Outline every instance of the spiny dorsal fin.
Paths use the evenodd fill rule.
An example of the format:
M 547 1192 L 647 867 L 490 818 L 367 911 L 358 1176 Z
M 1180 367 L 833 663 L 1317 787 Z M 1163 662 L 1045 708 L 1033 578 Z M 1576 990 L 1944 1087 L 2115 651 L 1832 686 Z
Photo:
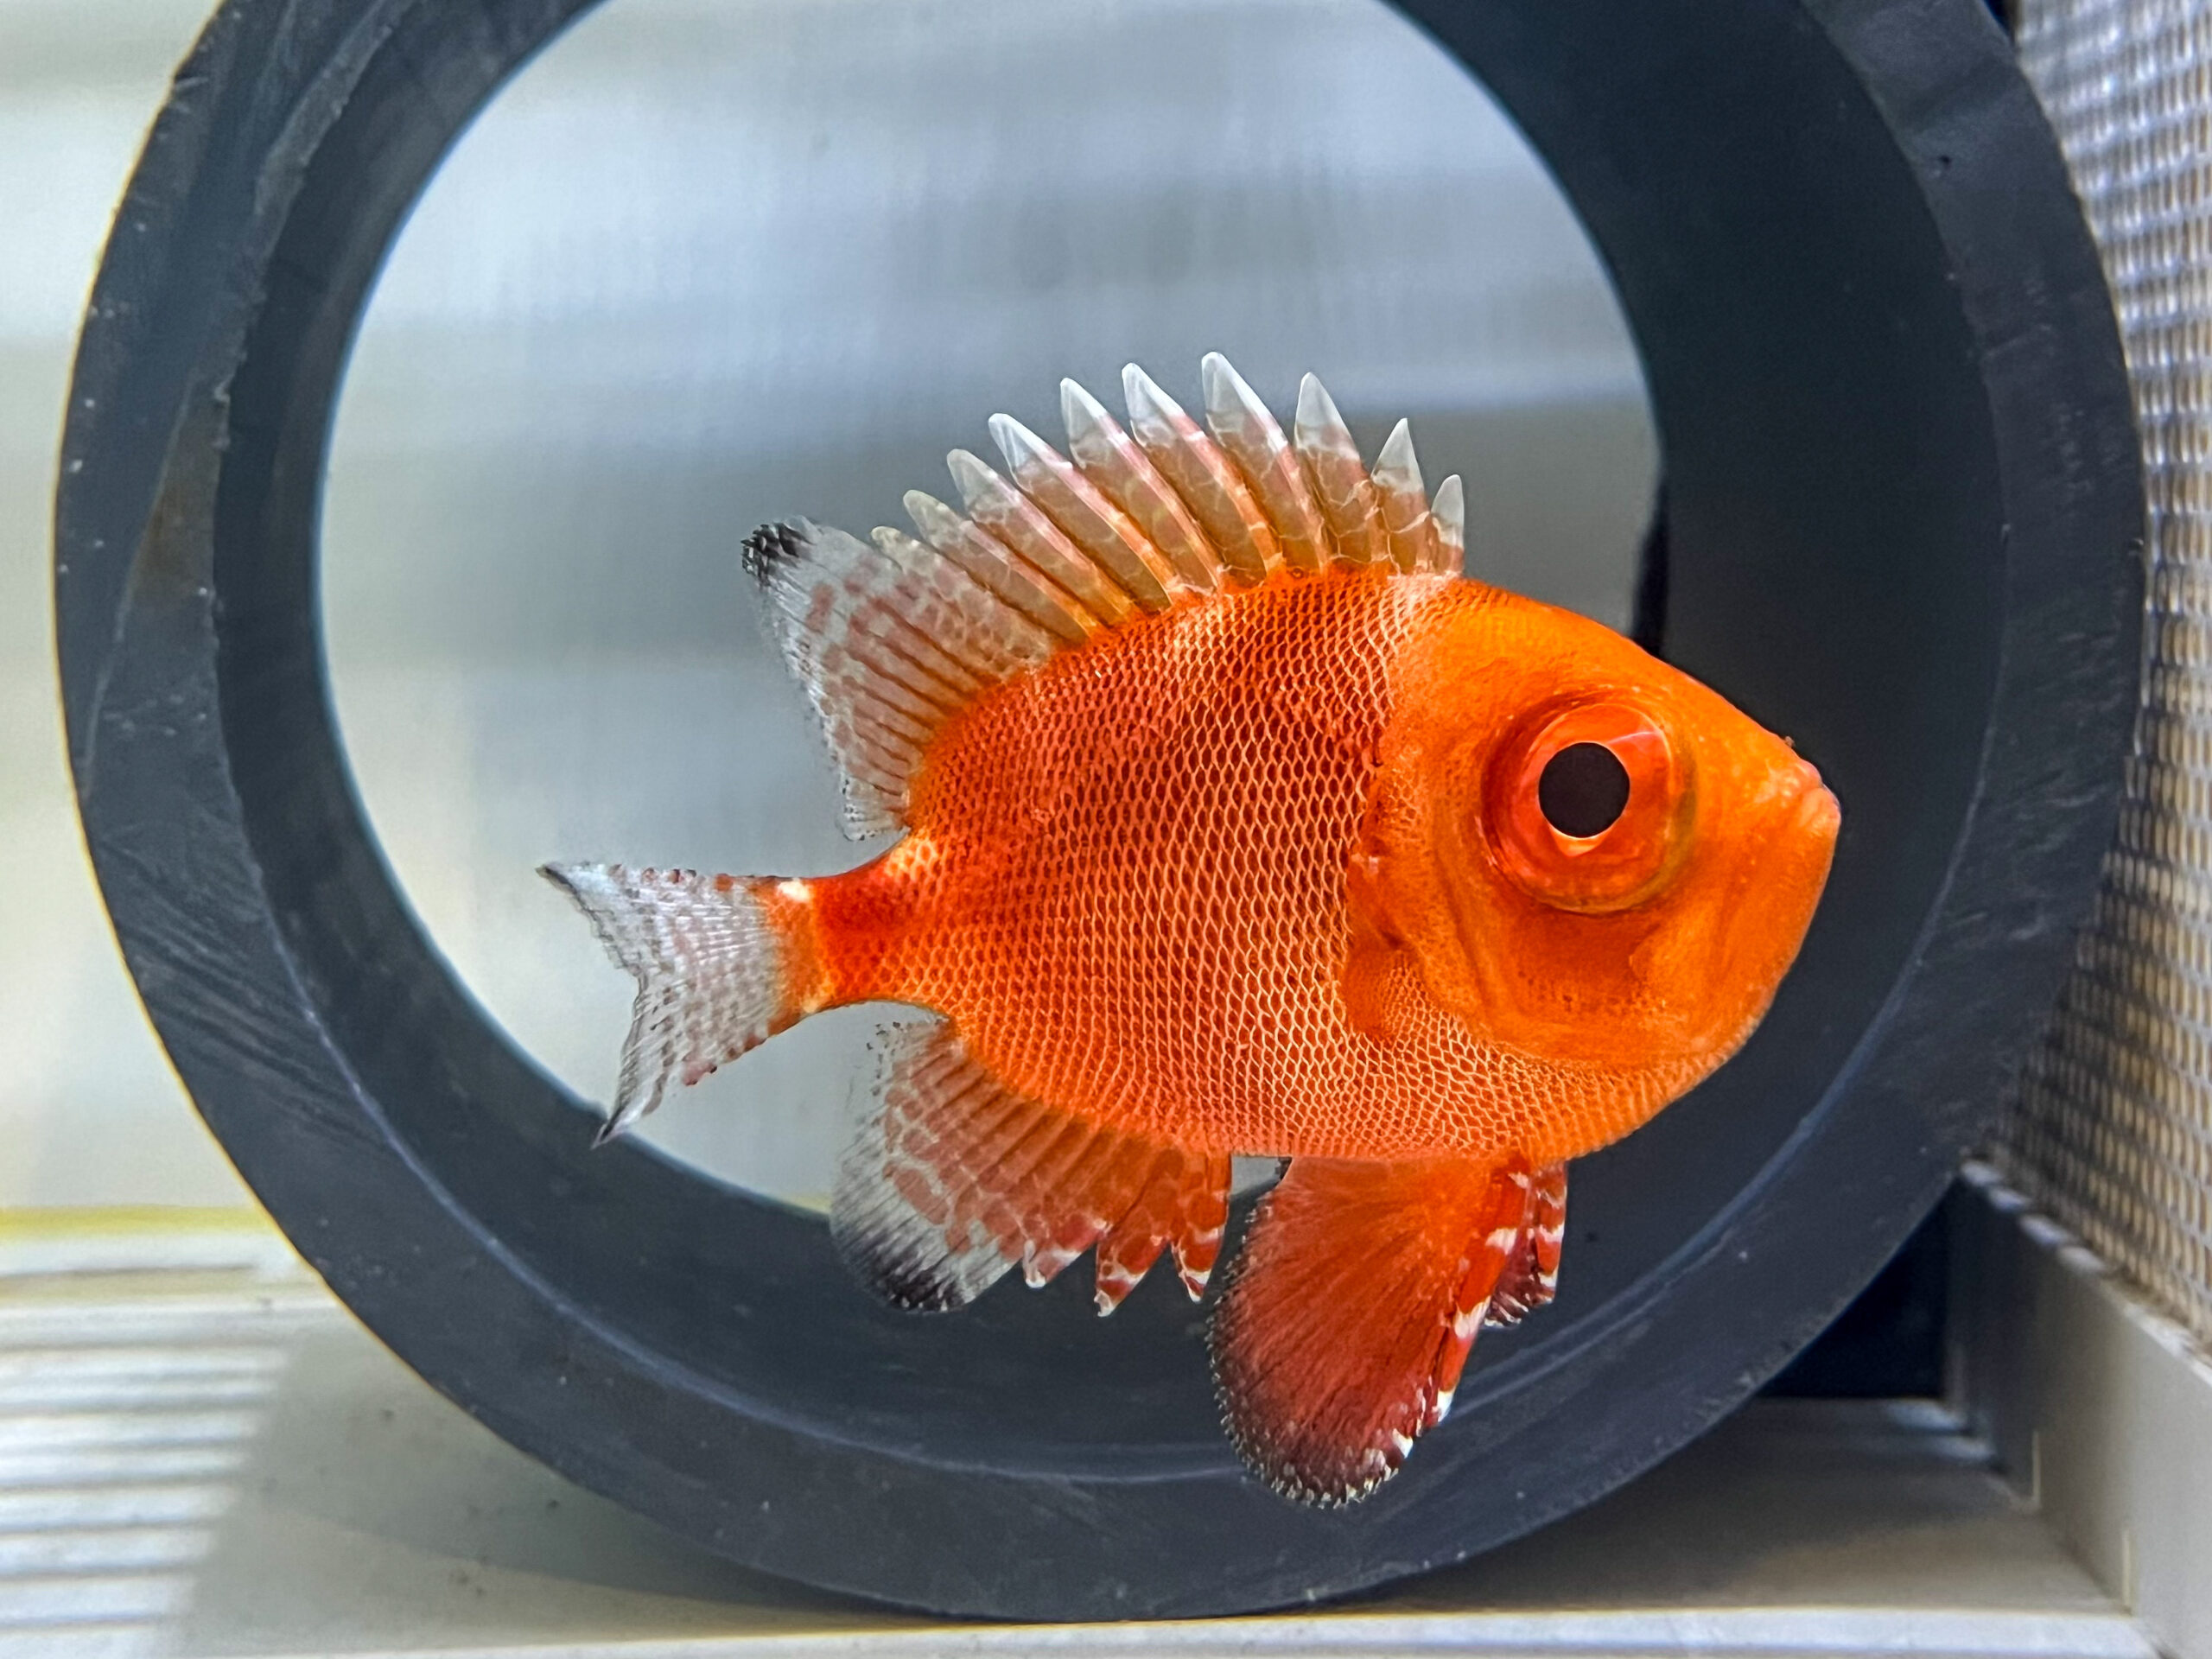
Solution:
M 1130 364 L 1123 369 L 1124 396 L 1135 439 L 1199 522 L 1213 550 L 1237 580 L 1255 586 L 1283 568 L 1280 547 L 1272 528 L 1239 472 L 1220 448 L 1137 365 Z
M 1294 447 L 1331 534 L 1338 563 L 1360 569 L 1389 556 L 1376 487 L 1335 403 L 1318 378 L 1309 372 L 1301 381 L 1294 422 Z
M 1235 462 L 1273 531 L 1285 565 L 1305 575 L 1320 572 L 1329 557 L 1328 537 L 1318 507 L 1293 448 L 1262 401 L 1221 354 L 1214 352 L 1201 360 L 1207 426 Z
M 1406 575 L 1456 575 L 1464 549 L 1464 502 L 1458 478 L 1446 479 L 1432 502 L 1424 492 L 1407 423 L 1401 422 L 1370 474 L 1329 394 L 1308 374 L 1301 386 L 1291 439 L 1227 360 L 1216 353 L 1203 359 L 1204 429 L 1135 364 L 1123 372 L 1128 430 L 1074 381 L 1061 383 L 1067 457 L 1006 415 L 989 425 L 1009 477 L 963 448 L 947 459 L 965 513 L 918 489 L 904 499 L 921 539 L 880 528 L 870 543 L 804 522 L 764 527 L 746 543 L 745 563 L 769 595 L 782 649 L 823 721 L 844 780 L 847 830 L 860 836 L 904 824 L 910 780 L 936 730 L 976 695 L 1109 628 L 1226 589 L 1389 562 Z

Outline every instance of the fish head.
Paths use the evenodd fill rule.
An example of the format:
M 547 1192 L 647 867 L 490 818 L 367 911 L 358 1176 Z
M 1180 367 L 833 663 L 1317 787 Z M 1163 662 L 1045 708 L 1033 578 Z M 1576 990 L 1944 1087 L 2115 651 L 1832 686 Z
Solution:
M 1800 949 L 1827 878 L 1840 823 L 1840 805 L 1811 763 L 1722 697 L 1599 623 L 1532 601 L 1479 588 L 1406 658 L 1365 833 L 1367 887 L 1383 931 L 1413 953 L 1427 994 L 1487 1043 L 1536 1061 L 1670 1080 L 1669 1099 L 1725 1060 L 1754 1029 Z

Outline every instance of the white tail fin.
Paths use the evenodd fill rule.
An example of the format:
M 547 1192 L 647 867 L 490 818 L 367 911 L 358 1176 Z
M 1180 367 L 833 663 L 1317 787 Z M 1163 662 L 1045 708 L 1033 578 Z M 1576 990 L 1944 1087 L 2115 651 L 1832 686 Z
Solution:
M 747 880 L 681 871 L 630 870 L 618 865 L 543 866 L 541 873 L 575 900 L 618 964 L 632 973 L 639 987 L 613 1110 L 594 1144 L 620 1135 L 659 1104 L 671 1079 L 689 1086 L 792 1022 L 798 1012 L 786 1005 L 780 938 Z

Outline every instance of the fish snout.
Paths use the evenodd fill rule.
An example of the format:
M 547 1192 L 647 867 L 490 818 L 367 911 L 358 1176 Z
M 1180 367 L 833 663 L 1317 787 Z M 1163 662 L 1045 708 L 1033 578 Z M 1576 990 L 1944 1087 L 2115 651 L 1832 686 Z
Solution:
M 1808 925 L 1831 868 L 1840 830 L 1841 805 L 1815 766 L 1794 757 L 1778 770 L 1774 793 L 1759 817 L 1755 858 L 1761 873 L 1762 902 L 1749 908 L 1763 913 L 1756 919 L 1746 912 L 1740 924 L 1789 942 L 1785 963 Z
M 1840 805 L 1834 793 L 1824 786 L 1816 784 L 1801 797 L 1796 809 L 1796 822 L 1801 831 L 1814 836 L 1825 842 L 1833 842 L 1840 831 Z
M 1809 912 L 1826 879 L 1838 841 L 1841 818 L 1840 804 L 1815 766 L 1792 753 L 1768 759 L 1764 777 L 1753 786 L 1758 793 L 1736 843 L 1760 870 L 1763 886 L 1780 912 L 1805 911 L 1799 923 L 1809 921 Z
M 1793 758 L 1789 771 L 1787 793 L 1795 802 L 1790 814 L 1794 827 L 1800 832 L 1832 843 L 1840 827 L 1840 805 L 1832 791 L 1826 787 L 1818 769 L 1801 758 Z

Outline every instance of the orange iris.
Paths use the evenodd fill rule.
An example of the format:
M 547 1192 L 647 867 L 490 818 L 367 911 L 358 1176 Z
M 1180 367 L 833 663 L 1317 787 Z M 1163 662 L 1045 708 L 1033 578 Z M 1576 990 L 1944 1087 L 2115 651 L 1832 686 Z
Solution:
M 1491 770 L 1487 798 L 1490 846 L 1503 874 L 1529 895 L 1554 906 L 1590 914 L 1624 910 L 1650 895 L 1673 870 L 1681 847 L 1690 783 L 1688 763 L 1652 713 L 1624 699 L 1609 698 L 1542 710 L 1497 752 Z

